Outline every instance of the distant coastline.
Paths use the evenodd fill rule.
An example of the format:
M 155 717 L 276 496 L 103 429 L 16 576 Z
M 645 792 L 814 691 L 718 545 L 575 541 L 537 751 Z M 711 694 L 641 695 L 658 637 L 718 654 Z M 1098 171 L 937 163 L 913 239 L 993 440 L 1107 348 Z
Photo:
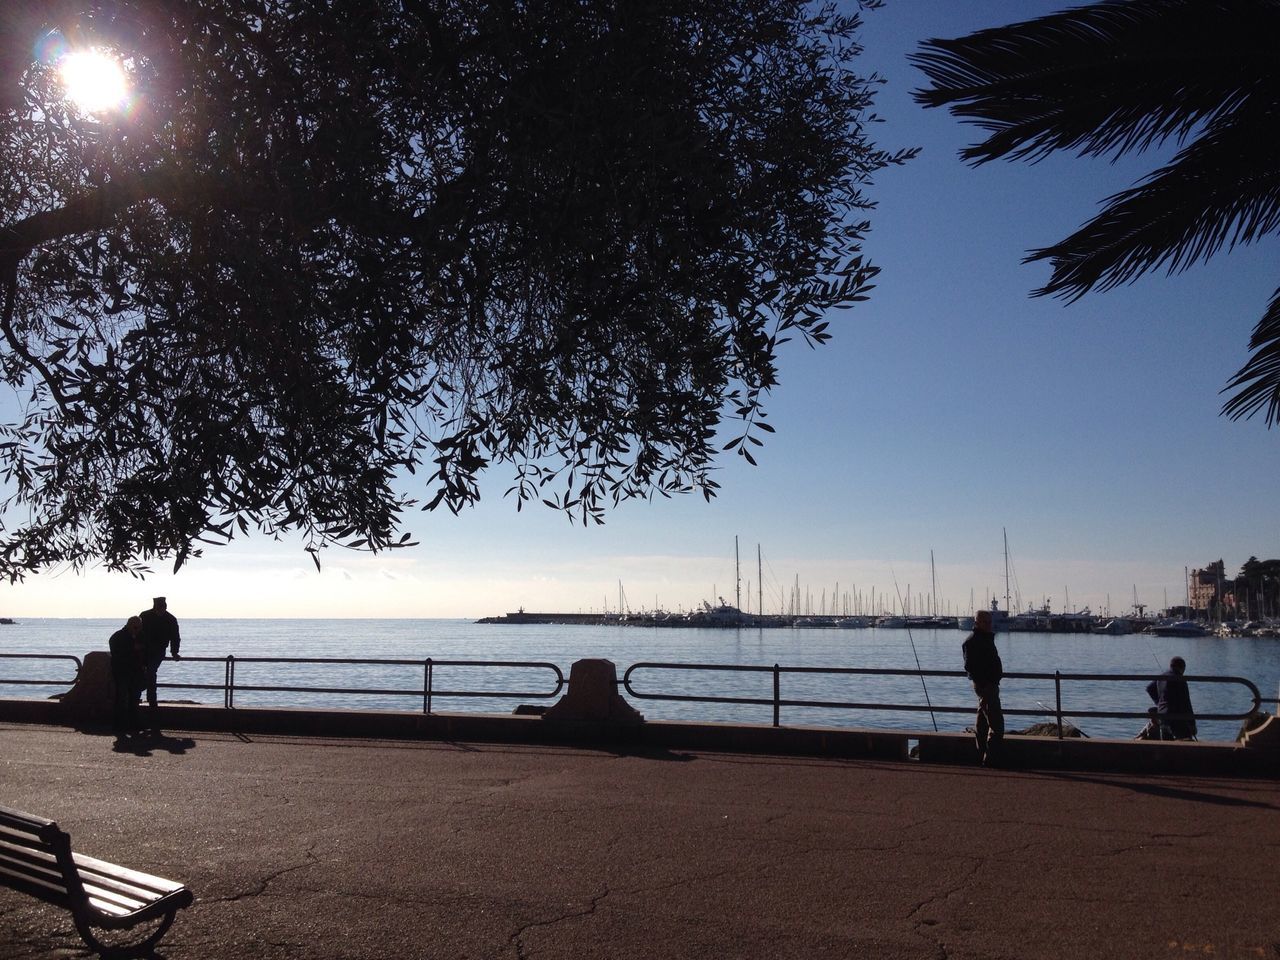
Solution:
M 686 613 L 661 611 L 629 613 L 583 613 L 518 611 L 477 619 L 476 624 L 509 625 L 625 626 L 651 628 L 777 629 L 790 628 L 847 630 L 873 628 L 937 630 L 971 630 L 973 623 L 971 617 L 881 615 L 877 616 L 821 614 L 805 615 L 775 614 L 753 615 L 726 603 L 715 607 L 705 603 L 702 609 Z M 1139 634 L 1192 637 L 1280 638 L 1280 620 L 1220 623 L 1172 618 L 1105 617 L 1084 613 L 1055 615 L 1044 609 L 1010 616 L 1000 613 L 995 626 L 998 633 L 1106 634 L 1111 635 Z

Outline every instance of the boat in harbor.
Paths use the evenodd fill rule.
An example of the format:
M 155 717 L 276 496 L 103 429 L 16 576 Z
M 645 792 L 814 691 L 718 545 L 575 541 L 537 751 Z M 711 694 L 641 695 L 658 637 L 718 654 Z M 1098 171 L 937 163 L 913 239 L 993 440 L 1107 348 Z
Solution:
M 1207 636 L 1209 631 L 1203 624 L 1189 620 L 1162 622 L 1149 628 L 1147 632 L 1158 636 L 1175 637 L 1200 637 Z
M 1268 638 L 1280 638 L 1280 620 L 1272 620 L 1247 621 L 1232 633 L 1236 635 L 1245 637 Z
M 1113 618 L 1097 624 L 1093 627 L 1092 632 L 1097 634 L 1118 635 L 1128 634 L 1134 631 L 1130 620 L 1123 618 Z
M 705 600 L 699 609 L 686 615 L 683 625 L 695 627 L 731 628 L 757 625 L 757 618 L 728 603 L 721 597 L 719 603 L 713 606 Z
M 834 627 L 844 629 L 851 629 L 866 628 L 871 626 L 871 618 L 863 616 L 847 616 L 837 619 L 833 624 Z
M 958 618 L 942 616 L 917 616 L 907 618 L 906 625 L 913 628 L 926 629 L 935 629 L 956 628 Z

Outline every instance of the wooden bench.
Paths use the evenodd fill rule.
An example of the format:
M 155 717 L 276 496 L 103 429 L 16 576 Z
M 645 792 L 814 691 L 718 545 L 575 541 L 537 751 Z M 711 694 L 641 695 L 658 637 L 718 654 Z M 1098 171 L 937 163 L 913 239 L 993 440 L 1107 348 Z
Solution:
M 192 904 L 194 897 L 184 885 L 72 852 L 69 835 L 53 821 L 0 806 L 0 883 L 69 910 L 82 940 L 103 957 L 116 958 L 146 956 L 171 925 L 178 910 Z M 125 931 L 146 924 L 142 937 L 127 943 L 106 943 L 93 931 Z

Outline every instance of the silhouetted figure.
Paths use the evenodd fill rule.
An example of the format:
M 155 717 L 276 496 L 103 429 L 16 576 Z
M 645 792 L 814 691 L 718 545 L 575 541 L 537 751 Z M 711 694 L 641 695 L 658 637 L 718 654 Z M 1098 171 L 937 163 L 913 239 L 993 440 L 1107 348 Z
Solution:
M 1160 740 L 1196 739 L 1197 729 L 1187 683 L 1183 677 L 1187 665 L 1182 657 L 1176 656 L 1170 660 L 1170 669 L 1164 672 L 1161 677 L 1149 683 L 1146 689 L 1149 696 L 1156 704 L 1156 717 Z
M 117 734 L 124 735 L 136 732 L 138 728 L 138 702 L 141 690 L 145 683 L 145 665 L 140 636 L 143 622 L 137 615 L 129 618 L 125 626 L 114 632 L 109 639 L 112 678 L 114 687 L 113 706 L 113 724 Z
M 974 691 L 978 698 L 975 731 L 979 761 L 984 766 L 993 765 L 999 757 L 1000 745 L 1004 735 L 1004 721 L 999 692 L 999 685 L 1003 675 L 1002 663 L 995 644 L 992 613 L 982 609 L 975 616 L 974 629 L 962 645 L 964 668 L 973 685 Z
M 142 646 L 145 659 L 145 672 L 147 699 L 154 720 L 157 704 L 157 674 L 159 666 L 168 651 L 175 660 L 180 660 L 180 635 L 178 621 L 167 609 L 166 597 L 155 597 L 153 601 L 153 607 L 140 615 L 142 625 L 141 634 Z

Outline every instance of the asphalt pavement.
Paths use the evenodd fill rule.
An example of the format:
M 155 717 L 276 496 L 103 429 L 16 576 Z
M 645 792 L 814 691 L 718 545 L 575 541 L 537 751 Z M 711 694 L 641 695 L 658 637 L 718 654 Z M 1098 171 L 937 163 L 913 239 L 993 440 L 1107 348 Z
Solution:
M 173 730 L 119 750 L 108 735 L 30 724 L 0 723 L 0 804 L 57 819 L 83 853 L 185 882 L 198 898 L 167 933 L 156 956 L 171 960 L 457 958 L 527 960 L 739 958 L 964 960 L 968 958 L 1280 958 L 1280 787 L 1275 780 L 987 769 L 906 762 L 788 757 L 682 750 L 634 751 L 496 743 L 353 739 Z M 26 960 L 85 956 L 67 914 L 0 886 L 0 957 Z

